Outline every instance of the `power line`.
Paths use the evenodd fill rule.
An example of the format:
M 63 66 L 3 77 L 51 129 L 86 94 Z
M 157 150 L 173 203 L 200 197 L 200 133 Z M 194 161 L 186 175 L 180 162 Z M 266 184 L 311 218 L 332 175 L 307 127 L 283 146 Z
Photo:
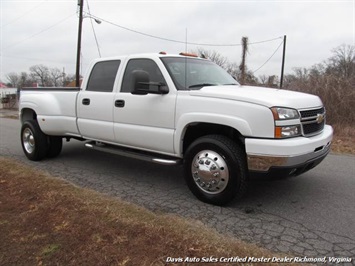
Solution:
M 75 15 L 75 14 L 76 13 L 72 14 L 60 21 L 45 29 L 41 30 L 41 31 L 26 38 L 22 40 L 12 44 L 2 49 L 5 50 L 9 48 L 11 48 L 17 45 L 34 37 L 39 35 L 48 30 L 62 23 L 67 20 L 71 17 Z
M 250 45 L 264 43 L 274 41 L 278 39 L 282 39 L 284 37 L 281 36 L 276 38 L 275 38 L 262 41 L 252 42 L 254 43 L 247 43 Z
M 33 10 L 40 6 L 41 5 L 45 2 L 49 1 L 47 0 L 45 0 L 41 2 L 24 13 L 18 17 L 14 19 L 6 24 L 1 26 L 1 28 L 3 28 L 15 22 L 29 13 Z
M 11 58 L 15 60 L 17 59 L 19 60 L 34 61 L 41 61 L 50 62 L 60 64 L 67 64 L 62 61 L 49 59 L 47 58 L 40 58 L 26 57 L 22 56 L 6 55 L 1 55 L 1 57 Z M 73 64 L 71 63 L 70 63 L 71 65 Z
M 162 37 L 150 34 L 132 29 L 118 24 L 104 19 L 100 17 L 94 16 L 96 15 L 91 15 L 92 17 L 112 25 L 119 28 L 138 34 L 148 37 L 166 41 L 178 43 L 183 44 L 195 45 L 206 46 L 221 47 L 225 47 L 229 46 L 231 47 L 236 46 L 240 46 L 243 44 L 239 43 L 221 44 L 200 43 L 190 42 L 189 42 L 178 40 Z M 260 41 L 249 43 L 250 44 L 258 44 L 262 43 L 269 42 L 282 38 L 281 36 L 276 38 Z
M 282 41 L 270 57 L 258 68 L 254 71 L 251 72 L 254 74 L 259 70 L 266 64 L 267 64 L 276 53 L 283 43 L 283 41 Z
M 91 25 L 93 32 L 97 48 L 99 55 L 100 59 L 101 58 L 101 54 L 97 38 L 93 23 L 92 19 L 90 19 Z M 88 13 L 91 18 L 91 14 L 89 4 L 89 2 L 90 1 L 86 0 L 87 3 Z

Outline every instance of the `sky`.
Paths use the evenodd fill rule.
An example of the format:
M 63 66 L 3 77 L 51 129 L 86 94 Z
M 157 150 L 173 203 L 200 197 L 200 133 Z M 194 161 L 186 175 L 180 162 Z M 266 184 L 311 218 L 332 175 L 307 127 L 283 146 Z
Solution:
M 157 53 L 164 50 L 169 54 L 176 54 L 186 51 L 193 51 L 199 48 L 217 52 L 222 56 L 227 57 L 230 62 L 240 64 L 242 49 L 240 45 L 242 37 L 249 37 L 249 50 L 246 63 L 249 70 L 253 71 L 255 76 L 268 75 L 280 76 L 283 46 L 283 37 L 287 35 L 285 63 L 285 73 L 290 75 L 295 67 L 309 67 L 322 62 L 332 55 L 332 49 L 343 44 L 355 45 L 355 0 L 337 1 L 266 1 L 262 0 L 256 1 L 193 1 L 157 1 L 83 0 L 85 16 L 83 23 L 81 57 L 81 74 L 85 76 L 90 62 L 95 58 L 140 53 Z M 29 72 L 30 66 L 42 64 L 52 68 L 58 68 L 68 74 L 75 74 L 78 28 L 78 0 L 0 0 L 0 80 L 7 83 L 6 74 L 13 72 Z M 93 18 L 101 19 L 101 23 L 97 24 Z

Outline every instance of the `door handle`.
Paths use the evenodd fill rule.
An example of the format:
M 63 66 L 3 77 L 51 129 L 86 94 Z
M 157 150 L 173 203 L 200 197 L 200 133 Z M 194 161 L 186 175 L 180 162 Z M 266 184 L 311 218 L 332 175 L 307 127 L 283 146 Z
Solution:
M 82 101 L 82 104 L 85 105 L 90 105 L 90 99 L 86 98 L 85 97 Z
M 123 108 L 125 105 L 125 101 L 123 100 L 116 100 L 115 103 L 115 107 Z

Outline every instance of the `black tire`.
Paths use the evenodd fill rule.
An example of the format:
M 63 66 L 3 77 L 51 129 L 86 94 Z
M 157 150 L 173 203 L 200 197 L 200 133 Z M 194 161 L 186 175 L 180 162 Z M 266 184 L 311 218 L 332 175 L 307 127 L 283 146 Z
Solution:
M 58 156 L 61 153 L 62 149 L 62 138 L 60 137 L 52 136 L 48 136 L 48 148 L 46 156 L 49 158 L 54 158 Z
M 23 123 L 21 130 L 21 144 L 24 152 L 26 156 L 29 160 L 36 161 L 40 161 L 46 156 L 48 148 L 47 137 L 41 130 L 36 120 L 30 120 Z
M 240 198 L 247 192 L 248 177 L 246 157 L 244 150 L 236 143 L 227 137 L 220 135 L 210 135 L 199 138 L 190 145 L 185 154 L 184 167 L 186 183 L 194 195 L 199 199 L 204 202 L 216 205 L 224 205 L 236 198 Z

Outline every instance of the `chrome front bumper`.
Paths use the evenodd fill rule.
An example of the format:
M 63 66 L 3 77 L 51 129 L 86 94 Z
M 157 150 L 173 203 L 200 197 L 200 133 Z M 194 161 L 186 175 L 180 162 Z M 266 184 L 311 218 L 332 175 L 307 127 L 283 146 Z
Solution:
M 266 150 L 274 150 L 281 154 L 257 154 L 248 152 L 248 145 L 247 148 L 247 159 L 249 171 L 262 173 L 275 172 L 276 170 L 287 173 L 288 175 L 295 174 L 299 174 L 309 170 L 321 162 L 326 157 L 330 150 L 333 131 L 331 127 L 327 126 L 326 130 L 319 135 L 311 138 L 296 140 L 289 139 L 286 143 L 277 142 L 277 140 L 252 140 L 251 148 L 255 148 L 257 144 L 261 144 L 260 148 Z M 301 149 L 307 149 L 304 153 L 299 154 Z M 267 144 L 264 147 L 262 144 Z M 293 151 L 296 154 L 292 154 Z

